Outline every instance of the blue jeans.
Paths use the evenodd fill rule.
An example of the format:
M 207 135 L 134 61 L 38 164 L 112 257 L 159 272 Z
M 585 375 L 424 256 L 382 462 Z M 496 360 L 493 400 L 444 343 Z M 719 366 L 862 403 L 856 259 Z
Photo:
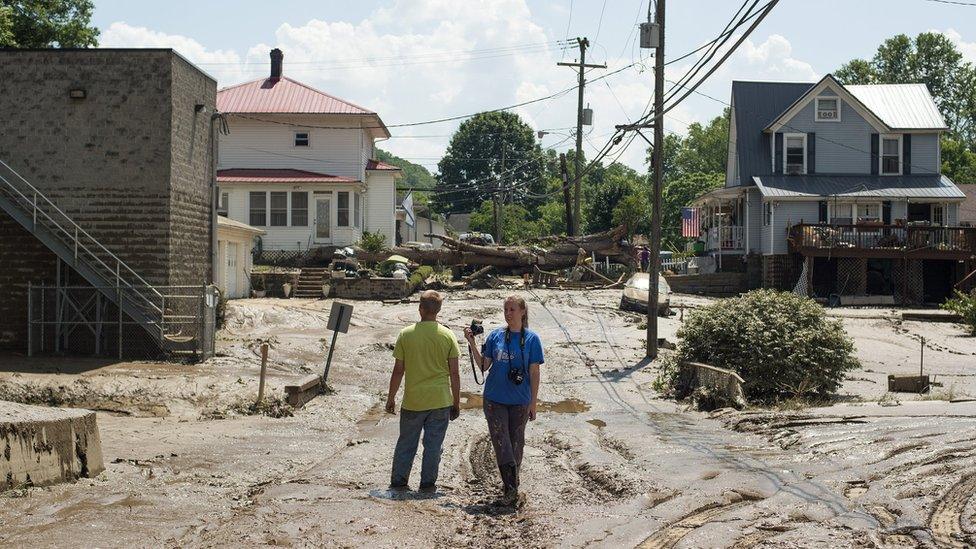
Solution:
M 391 478 L 391 486 L 406 486 L 408 482 L 421 433 L 423 430 L 423 452 L 421 472 L 421 486 L 435 485 L 438 476 L 438 472 L 442 451 L 442 446 L 450 418 L 450 407 L 421 411 L 400 410 L 400 434 L 395 448 Z

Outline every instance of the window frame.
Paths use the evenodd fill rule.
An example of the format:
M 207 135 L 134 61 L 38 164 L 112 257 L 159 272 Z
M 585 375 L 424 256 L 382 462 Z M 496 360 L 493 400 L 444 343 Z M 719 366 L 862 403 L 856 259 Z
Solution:
M 783 133 L 783 163 L 782 170 L 784 175 L 806 175 L 807 173 L 808 142 L 806 133 Z M 803 146 L 803 158 L 802 171 L 798 174 L 791 174 L 787 168 L 788 164 L 789 150 L 788 143 L 790 138 L 802 138 Z
M 931 224 L 934 226 L 938 226 L 943 227 L 948 226 L 948 209 L 944 203 L 932 203 L 930 206 L 930 214 Z M 936 219 L 936 211 L 939 211 L 941 220 L 937 223 Z
M 216 193 L 217 195 L 217 200 L 216 213 L 218 216 L 229 217 L 229 210 L 228 206 L 229 198 L 229 192 L 223 191 L 219 186 Z
M 764 202 L 763 205 L 763 226 L 771 226 L 772 222 L 772 202 Z
M 822 96 L 815 98 L 815 111 L 814 122 L 841 122 L 841 100 L 839 96 Z M 835 101 L 836 109 L 836 118 L 820 118 L 820 103 L 822 100 L 829 101 Z
M 352 227 L 351 222 L 352 221 L 350 209 L 350 191 L 336 191 L 336 227 L 347 228 Z M 345 194 L 346 205 L 344 209 L 342 206 L 342 198 Z M 343 214 L 345 214 L 345 223 L 342 223 Z
M 296 227 L 309 227 L 309 193 L 306 191 L 291 191 L 289 194 L 289 226 Z M 299 195 L 304 195 L 305 199 L 305 204 L 304 208 L 296 208 L 295 203 L 295 197 Z M 304 212 L 304 223 L 297 223 L 295 219 L 295 212 Z
M 269 191 L 268 204 L 268 226 L 273 227 L 287 227 L 289 218 L 289 193 L 286 191 Z M 275 198 L 281 198 L 283 194 L 284 204 L 283 209 L 280 205 L 276 208 L 275 203 Z M 279 216 L 277 223 L 275 216 Z
M 307 149 L 311 148 L 310 131 L 303 131 L 297 130 L 293 132 L 293 143 L 292 141 L 293 148 L 300 148 Z M 304 135 L 304 144 L 299 144 L 300 135 Z
M 353 203 L 354 201 L 353 215 L 354 227 L 361 230 L 362 218 L 362 209 L 361 205 L 362 197 L 359 192 L 354 192 Z
M 249 191 L 248 196 L 248 217 L 249 225 L 257 227 L 266 227 L 268 219 L 268 197 L 266 191 Z M 255 197 L 260 197 L 262 202 L 262 208 L 260 214 L 262 221 L 257 223 L 255 220 L 255 208 L 254 201 Z
M 904 171 L 903 166 L 903 138 L 902 134 L 879 134 L 879 160 L 878 173 L 883 176 L 902 175 Z M 886 156 L 884 152 L 884 144 L 886 140 L 896 140 L 898 144 L 897 146 L 898 168 L 897 172 L 885 172 L 884 167 L 884 160 Z

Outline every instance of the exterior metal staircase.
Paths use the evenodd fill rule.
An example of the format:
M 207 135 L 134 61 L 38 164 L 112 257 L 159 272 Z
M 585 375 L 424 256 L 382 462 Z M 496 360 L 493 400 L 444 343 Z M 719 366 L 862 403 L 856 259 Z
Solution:
M 170 331 L 167 326 L 168 309 L 165 294 L 149 283 L 74 221 L 52 201 L 0 159 L 0 208 L 16 221 L 94 287 L 100 291 L 136 323 L 142 326 L 163 351 L 170 352 L 196 351 L 199 346 L 196 337 Z

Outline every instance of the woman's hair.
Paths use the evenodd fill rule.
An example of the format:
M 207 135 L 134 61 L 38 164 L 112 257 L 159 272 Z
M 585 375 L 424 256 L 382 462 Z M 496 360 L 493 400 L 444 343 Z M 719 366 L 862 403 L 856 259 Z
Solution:
M 523 330 L 527 329 L 529 324 L 529 314 L 526 302 L 522 297 L 515 295 L 510 295 L 505 299 L 505 303 L 511 301 L 516 303 L 520 307 L 523 312 L 522 319 L 522 324 Z

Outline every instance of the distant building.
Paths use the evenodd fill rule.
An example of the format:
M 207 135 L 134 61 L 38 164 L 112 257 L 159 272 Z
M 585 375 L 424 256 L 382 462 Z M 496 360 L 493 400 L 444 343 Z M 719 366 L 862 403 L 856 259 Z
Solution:
M 221 89 L 217 95 L 218 110 L 227 116 L 229 135 L 221 136 L 218 160 L 219 214 L 266 231 L 260 242 L 262 250 L 304 251 L 312 248 L 350 245 L 360 241 L 363 231 L 380 232 L 391 245 L 395 240 L 395 179 L 401 175 L 401 169 L 374 159 L 374 140 L 389 138 L 390 133 L 377 113 L 310 87 L 283 74 L 283 53 L 277 49 L 271 51 L 271 69 L 268 77 Z

